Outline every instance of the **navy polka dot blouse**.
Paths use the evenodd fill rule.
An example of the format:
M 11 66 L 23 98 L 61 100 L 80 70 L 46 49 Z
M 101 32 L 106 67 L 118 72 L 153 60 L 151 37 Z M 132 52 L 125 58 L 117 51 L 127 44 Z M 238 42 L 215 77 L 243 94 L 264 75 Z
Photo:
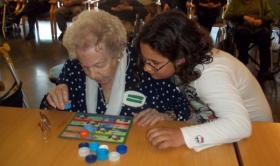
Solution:
M 140 92 L 146 96 L 146 100 L 144 105 L 137 108 L 129 106 L 123 104 L 122 111 L 121 109 L 120 115 L 129 116 L 133 116 L 132 113 L 137 113 L 148 108 L 152 108 L 156 109 L 160 112 L 168 112 L 176 115 L 176 119 L 181 121 L 188 119 L 190 112 L 187 107 L 187 102 L 185 98 L 179 91 L 176 87 L 174 83 L 169 80 L 155 80 L 147 73 L 143 71 L 140 72 L 141 77 L 137 76 L 135 70 L 137 58 L 136 53 L 134 49 L 130 47 L 126 49 L 128 57 L 128 68 L 126 72 L 126 83 L 125 90 L 132 90 Z M 71 102 L 72 108 L 68 111 L 75 112 L 80 112 L 87 113 L 85 89 L 86 89 L 86 76 L 78 60 L 67 60 L 65 64 L 59 77 L 59 84 L 67 84 L 69 88 L 69 99 Z M 98 96 L 97 108 L 96 112 L 99 114 L 105 114 L 106 108 L 106 104 L 104 101 L 102 96 L 103 92 L 101 87 L 99 87 Z M 45 97 L 42 102 L 40 108 L 46 109 L 48 105 Z

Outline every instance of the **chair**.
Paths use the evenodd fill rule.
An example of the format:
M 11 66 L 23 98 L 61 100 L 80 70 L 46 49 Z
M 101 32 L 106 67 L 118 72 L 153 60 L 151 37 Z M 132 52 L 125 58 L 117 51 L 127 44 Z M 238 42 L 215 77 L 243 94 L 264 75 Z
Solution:
M 24 7 L 25 5 L 24 0 L 14 0 L 17 2 L 16 7 L 14 13 L 15 11 L 15 14 L 19 13 Z
M 38 20 L 49 20 L 50 22 L 52 38 L 52 40 L 56 40 L 57 38 L 57 31 L 56 24 L 55 11 L 58 7 L 58 0 L 49 0 L 50 5 L 50 9 L 49 12 L 39 15 L 36 21 L 35 25 L 37 33 L 38 39 L 39 37 L 39 27 Z M 25 7 L 25 2 L 22 0 L 17 0 L 17 8 L 16 12 L 18 12 L 23 9 L 24 5 Z M 25 24 L 27 19 L 28 19 L 27 16 L 23 16 L 22 19 L 24 35 L 26 34 Z
M 139 16 L 140 15 L 136 14 L 135 21 L 134 20 L 134 25 L 131 26 L 133 26 L 132 29 L 128 34 L 128 42 L 129 42 L 133 45 L 135 44 L 136 40 L 137 37 L 141 30 L 144 25 L 144 20 L 139 18 Z
M 60 64 L 55 66 L 51 68 L 50 67 L 48 74 L 49 72 L 48 76 L 49 74 L 49 79 L 52 83 L 57 84 L 58 82 L 59 74 L 60 74 L 62 69 L 64 65 L 65 64 Z
M 187 17 L 190 19 L 195 19 L 196 18 L 195 13 L 195 7 L 193 3 L 193 0 L 188 0 L 190 1 L 186 1 L 187 11 Z
M 7 100 L 12 99 L 10 98 L 16 97 L 17 101 L 19 98 L 20 97 L 22 97 L 23 106 L 27 108 L 29 108 L 29 104 L 28 104 L 26 95 L 25 94 L 22 89 L 22 83 L 18 76 L 12 61 L 9 54 L 10 48 L 11 47 L 7 44 L 9 43 L 4 43 L 3 46 L 0 47 L 0 52 L 2 57 L 4 58 L 15 81 L 15 82 L 11 89 L 5 94 L 1 97 L 0 96 L 0 101 Z M 10 106 L 12 106 L 11 104 Z M 13 92 L 15 93 L 12 93 Z
M 14 13 L 14 10 L 13 5 L 11 6 L 10 7 L 11 3 L 5 1 L 1 1 L 3 2 L 0 2 L 1 9 L 0 11 L 2 18 L 0 19 L 2 19 L 0 23 L 1 25 L 3 38 L 6 39 L 7 39 L 7 33 L 9 34 L 8 32 L 12 33 L 9 31 L 13 30 L 14 26 L 12 22 L 12 17 Z
M 57 32 L 56 21 L 55 12 L 58 7 L 58 2 L 59 4 L 58 0 L 49 0 L 50 6 L 51 4 L 50 9 L 48 13 L 45 13 L 41 15 L 37 18 L 37 20 L 35 24 L 37 31 L 37 35 L 39 39 L 39 27 L 38 20 L 49 20 L 50 22 L 52 38 L 52 40 L 56 40 L 57 38 Z
M 227 31 L 228 26 L 226 21 L 224 19 L 224 15 L 228 5 L 227 3 L 221 10 L 220 16 L 217 18 L 215 24 L 214 23 L 213 27 L 218 27 L 218 30 L 216 38 L 214 43 L 215 47 L 219 47 L 219 44 L 226 39 Z
M 4 39 L 6 39 L 6 10 L 7 4 L 5 3 L 3 3 L 3 7 L 2 20 L 2 28 L 1 26 L 2 30 L 2 34 Z
M 277 97 L 278 91 L 277 80 L 276 75 L 279 74 L 280 70 L 280 66 L 279 68 L 280 62 L 280 54 L 274 55 L 271 48 L 270 47 L 271 56 L 270 54 L 271 61 L 269 74 L 268 72 L 265 76 L 265 77 L 260 83 L 263 89 L 268 93 Z M 254 66 L 256 70 L 259 70 L 260 63 L 259 56 L 259 50 L 255 41 L 251 41 L 251 43 L 249 47 L 249 60 Z M 271 41 L 273 41 L 275 37 L 271 37 Z M 268 87 L 272 88 L 269 91 Z M 267 86 L 268 83 L 270 83 L 271 84 Z
M 87 0 L 85 1 L 84 2 L 84 3 L 86 7 L 86 9 L 90 11 L 91 9 L 92 11 L 92 8 L 97 11 L 99 10 L 98 6 L 99 8 L 99 1 L 101 0 Z

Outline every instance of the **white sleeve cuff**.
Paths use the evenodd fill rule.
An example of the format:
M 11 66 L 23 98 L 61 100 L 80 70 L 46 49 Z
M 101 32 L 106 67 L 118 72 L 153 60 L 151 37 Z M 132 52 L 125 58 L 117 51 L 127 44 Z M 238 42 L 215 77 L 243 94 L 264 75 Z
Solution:
M 198 152 L 205 149 L 214 146 L 219 145 L 221 144 L 207 144 L 205 143 L 205 139 L 204 137 L 199 130 L 193 128 L 196 128 L 196 126 L 191 126 L 193 127 L 186 127 L 180 128 L 181 132 L 182 132 L 185 143 L 188 148 L 192 149 L 197 152 Z

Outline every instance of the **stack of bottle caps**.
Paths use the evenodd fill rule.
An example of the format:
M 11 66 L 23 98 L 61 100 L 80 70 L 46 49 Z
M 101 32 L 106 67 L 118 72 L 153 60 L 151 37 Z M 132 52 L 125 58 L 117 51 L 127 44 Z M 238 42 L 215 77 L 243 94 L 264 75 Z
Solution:
M 93 142 L 89 143 L 85 142 L 83 142 L 79 144 L 79 151 L 78 149 L 79 156 L 84 157 L 85 157 L 85 161 L 88 163 L 93 163 L 97 161 L 95 160 L 104 160 L 117 161 L 120 159 L 120 155 L 123 154 L 125 154 L 127 151 L 127 146 L 123 144 L 119 144 L 116 148 L 116 151 L 109 151 L 109 147 L 106 145 L 101 145 L 97 142 Z

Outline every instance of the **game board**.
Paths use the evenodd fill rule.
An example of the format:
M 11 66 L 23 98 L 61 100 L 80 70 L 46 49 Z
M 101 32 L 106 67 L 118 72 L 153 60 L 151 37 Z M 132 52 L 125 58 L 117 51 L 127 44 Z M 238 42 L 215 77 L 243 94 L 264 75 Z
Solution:
M 76 113 L 74 117 L 61 133 L 59 137 L 65 138 L 80 139 L 84 139 L 94 141 L 106 142 L 115 143 L 125 143 L 126 138 L 128 134 L 132 120 L 132 117 L 118 116 L 100 115 L 94 114 L 90 114 Z M 89 132 L 89 136 L 86 138 L 82 138 L 80 132 L 86 130 L 85 125 L 89 125 L 88 124 L 92 125 L 94 129 L 94 131 Z

